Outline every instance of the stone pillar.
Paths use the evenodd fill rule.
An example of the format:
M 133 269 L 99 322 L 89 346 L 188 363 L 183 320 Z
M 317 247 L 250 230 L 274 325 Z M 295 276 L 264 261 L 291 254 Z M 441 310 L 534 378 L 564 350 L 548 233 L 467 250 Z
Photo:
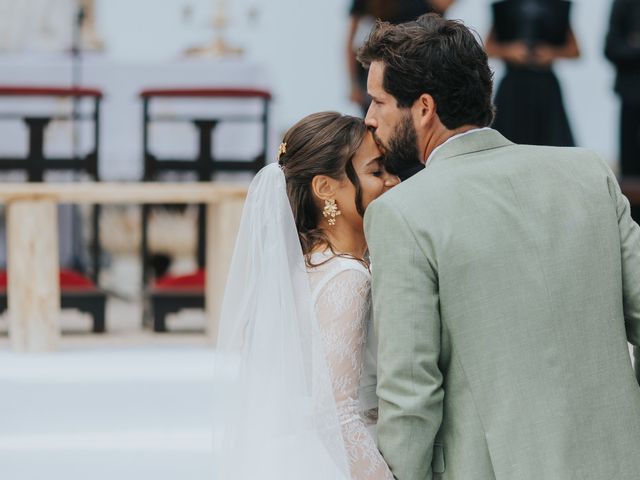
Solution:
M 59 264 L 58 253 L 57 216 L 57 203 L 50 200 L 17 200 L 8 204 L 7 222 L 8 226 L 8 286 L 9 334 L 12 347 L 17 352 L 41 352 L 52 351 L 57 348 L 60 335 L 59 319 L 60 311 Z

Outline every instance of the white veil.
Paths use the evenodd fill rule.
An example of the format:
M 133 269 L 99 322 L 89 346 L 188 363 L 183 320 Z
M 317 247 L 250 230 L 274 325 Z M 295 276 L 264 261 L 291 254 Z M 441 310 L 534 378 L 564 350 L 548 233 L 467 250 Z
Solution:
M 251 184 L 242 217 L 240 228 L 227 282 L 219 326 L 218 357 L 233 364 L 231 386 L 218 393 L 222 396 L 215 424 L 223 431 L 218 437 L 215 462 L 216 480 L 346 480 L 350 478 L 348 462 L 332 390 L 329 372 L 314 312 L 304 258 L 287 194 L 284 174 L 277 164 L 271 164 L 261 170 Z

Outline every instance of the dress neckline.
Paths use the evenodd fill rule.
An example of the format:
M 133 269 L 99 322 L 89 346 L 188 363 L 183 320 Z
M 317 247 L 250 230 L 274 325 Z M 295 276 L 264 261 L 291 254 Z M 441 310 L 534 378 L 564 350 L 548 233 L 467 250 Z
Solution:
M 314 252 L 310 254 L 311 263 L 320 263 L 320 264 L 310 268 L 312 269 L 321 268 L 325 266 L 331 265 L 335 262 L 343 263 L 347 262 L 350 264 L 356 264 L 363 271 L 369 273 L 369 269 L 359 260 L 354 257 L 345 255 L 343 256 L 334 253 L 329 249 L 325 249 L 327 250 Z

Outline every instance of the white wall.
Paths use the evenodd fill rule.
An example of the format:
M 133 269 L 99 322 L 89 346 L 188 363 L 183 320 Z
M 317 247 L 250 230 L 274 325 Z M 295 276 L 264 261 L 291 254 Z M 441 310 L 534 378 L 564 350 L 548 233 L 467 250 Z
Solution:
M 246 49 L 248 59 L 266 64 L 270 72 L 270 79 L 276 98 L 274 109 L 277 129 L 281 132 L 304 115 L 319 110 L 335 109 L 355 114 L 359 111 L 347 101 L 347 86 L 343 55 L 349 0 L 228 0 L 233 21 L 228 33 L 229 39 Z M 573 26 L 582 48 L 583 55 L 580 60 L 560 62 L 557 69 L 564 89 L 566 104 L 578 143 L 596 150 L 613 164 L 617 155 L 617 101 L 611 90 L 613 71 L 602 55 L 611 0 L 574 0 Z M 113 56 L 126 59 L 145 58 L 166 59 L 175 58 L 184 47 L 206 41 L 209 37 L 207 26 L 215 2 L 211 0 L 99 0 L 100 28 Z M 482 35 L 486 34 L 490 21 L 489 0 L 457 0 L 448 17 L 462 19 Z M 496 81 L 501 77 L 501 65 L 495 63 Z M 184 16 L 185 7 L 190 7 L 193 14 Z

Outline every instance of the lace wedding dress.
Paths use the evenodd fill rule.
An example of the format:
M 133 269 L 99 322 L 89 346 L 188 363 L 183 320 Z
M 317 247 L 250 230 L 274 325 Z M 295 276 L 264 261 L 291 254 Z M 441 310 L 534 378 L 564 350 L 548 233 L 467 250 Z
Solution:
M 228 386 L 216 388 L 219 393 L 214 421 L 220 433 L 214 446 L 214 467 L 217 480 L 384 480 L 393 478 L 375 445 L 363 412 L 375 406 L 373 401 L 360 402 L 358 395 L 365 356 L 364 347 L 370 308 L 370 279 L 368 270 L 356 260 L 316 253 L 311 260 L 315 267 L 307 268 L 287 195 L 284 173 L 273 163 L 261 170 L 250 186 L 230 267 L 220 319 L 217 350 L 218 364 L 227 366 L 216 377 L 229 379 Z
M 361 383 L 364 365 L 366 337 L 370 322 L 371 305 L 370 298 L 370 273 L 359 261 L 350 258 L 334 256 L 329 252 L 312 254 L 311 260 L 314 267 L 308 270 L 312 297 L 321 334 L 330 374 L 332 387 L 340 422 L 352 478 L 356 480 L 394 479 L 376 446 L 370 428 L 375 421 L 365 411 L 375 408 L 370 399 L 360 400 L 360 387 L 367 389 L 373 386 Z

